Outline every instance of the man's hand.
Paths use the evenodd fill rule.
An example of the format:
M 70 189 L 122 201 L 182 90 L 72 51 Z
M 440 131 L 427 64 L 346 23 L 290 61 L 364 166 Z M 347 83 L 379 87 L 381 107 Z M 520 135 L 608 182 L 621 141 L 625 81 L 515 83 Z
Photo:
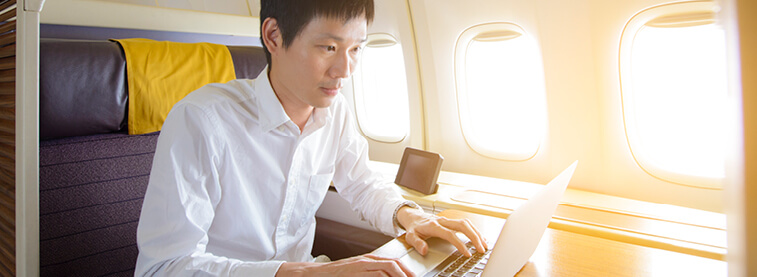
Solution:
M 283 263 L 277 272 L 276 277 L 293 276 L 385 276 L 398 277 L 415 276 L 409 269 L 402 264 L 399 260 L 380 257 L 373 255 L 368 254 L 326 263 Z
M 471 255 L 464 243 L 458 237 L 455 233 L 460 232 L 467 236 L 476 248 L 478 252 L 484 253 L 488 247 L 484 241 L 483 237 L 473 224 L 467 219 L 455 220 L 428 214 L 419 209 L 413 208 L 407 206 L 401 208 L 397 213 L 397 220 L 406 231 L 405 241 L 413 247 L 422 255 L 426 255 L 428 250 L 428 245 L 424 240 L 431 237 L 437 237 L 445 240 L 451 243 L 464 255 L 469 257 Z

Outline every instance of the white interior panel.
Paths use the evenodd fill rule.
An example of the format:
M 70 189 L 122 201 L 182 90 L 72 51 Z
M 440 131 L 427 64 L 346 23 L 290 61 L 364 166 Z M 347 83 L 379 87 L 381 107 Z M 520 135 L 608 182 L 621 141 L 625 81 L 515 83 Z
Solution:
M 254 16 L 244 16 L 204 11 L 199 11 L 134 4 L 127 1 L 122 2 L 85 0 L 57 0 L 53 1 L 46 1 L 43 10 L 40 14 L 40 23 L 51 24 L 136 29 L 197 33 L 259 37 L 259 22 L 258 13 Z M 143 1 L 133 1 L 139 4 Z
M 242 0 L 228 0 L 224 1 L 212 0 L 157 0 L 158 6 L 172 8 L 186 9 L 200 11 L 247 16 L 256 16 L 258 14 L 252 15 L 248 6 L 248 1 Z
M 260 11 L 260 0 L 247 0 L 249 11 L 252 16 L 259 17 Z
M 158 4 L 156 0 L 95 0 L 97 1 L 108 2 L 121 3 L 132 4 L 141 5 L 154 6 L 158 6 Z

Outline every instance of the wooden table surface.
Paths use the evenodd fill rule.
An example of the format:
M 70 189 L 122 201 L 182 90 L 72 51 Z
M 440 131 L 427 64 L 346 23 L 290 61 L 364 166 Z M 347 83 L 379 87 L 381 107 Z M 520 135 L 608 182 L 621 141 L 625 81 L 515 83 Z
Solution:
M 722 261 L 641 246 L 580 234 L 547 228 L 538 247 L 527 263 L 516 276 L 727 276 L 727 263 Z M 455 210 L 446 210 L 438 214 L 449 218 L 469 218 L 485 236 L 495 238 L 505 221 L 503 219 Z M 404 241 L 403 236 L 386 244 L 373 253 L 380 254 L 389 251 L 393 248 L 411 248 Z

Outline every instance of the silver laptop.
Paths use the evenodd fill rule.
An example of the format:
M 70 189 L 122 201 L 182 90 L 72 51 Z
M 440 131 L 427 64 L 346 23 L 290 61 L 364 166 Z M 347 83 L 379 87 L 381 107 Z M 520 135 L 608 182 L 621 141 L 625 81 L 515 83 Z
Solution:
M 491 249 L 484 254 L 477 252 L 469 241 L 467 245 L 473 257 L 466 257 L 458 252 L 454 246 L 447 242 L 436 238 L 428 240 L 429 250 L 426 256 L 421 256 L 414 248 L 398 258 L 418 276 L 481 276 L 485 277 L 504 276 L 514 276 L 526 263 L 537 247 L 542 236 L 576 168 L 578 161 L 576 161 L 547 184 L 543 189 L 510 214 L 495 241 L 491 237 L 487 237 Z M 465 241 L 469 240 L 458 233 Z

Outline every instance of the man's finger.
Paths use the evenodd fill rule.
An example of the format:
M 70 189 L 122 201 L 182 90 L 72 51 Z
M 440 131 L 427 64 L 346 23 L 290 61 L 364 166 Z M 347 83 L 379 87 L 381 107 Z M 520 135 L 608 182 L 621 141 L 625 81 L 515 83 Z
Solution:
M 447 219 L 442 217 L 438 220 L 440 224 L 455 231 L 461 232 L 468 237 L 476 248 L 480 253 L 485 253 L 488 247 L 485 244 L 483 237 L 477 229 L 468 219 L 458 220 Z
M 434 236 L 438 237 L 447 241 L 454 245 L 460 253 L 464 254 L 466 257 L 470 257 L 471 255 L 464 243 L 458 238 L 456 234 L 457 232 L 441 225 L 437 225 L 433 232 Z
M 370 272 L 360 273 L 360 276 L 373 277 L 390 277 L 390 275 L 382 271 L 368 271 Z M 351 275 L 358 275 L 358 273 L 356 272 Z
M 391 268 L 396 269 L 392 272 L 398 273 L 399 272 L 395 270 L 398 269 L 407 276 L 415 276 L 413 272 L 406 266 L 400 261 L 396 259 L 382 257 L 370 254 L 367 254 L 363 256 L 377 261 L 381 261 L 385 263 L 392 263 L 395 265 Z
M 405 236 L 405 241 L 418 251 L 421 255 L 425 256 L 427 254 L 428 248 L 428 244 L 423 239 L 419 237 L 417 233 L 413 232 L 408 232 Z
M 364 268 L 366 271 L 379 272 L 385 273 L 388 276 L 404 277 L 409 275 L 401 268 L 400 263 L 392 260 L 374 260 L 367 264 L 366 264 Z

